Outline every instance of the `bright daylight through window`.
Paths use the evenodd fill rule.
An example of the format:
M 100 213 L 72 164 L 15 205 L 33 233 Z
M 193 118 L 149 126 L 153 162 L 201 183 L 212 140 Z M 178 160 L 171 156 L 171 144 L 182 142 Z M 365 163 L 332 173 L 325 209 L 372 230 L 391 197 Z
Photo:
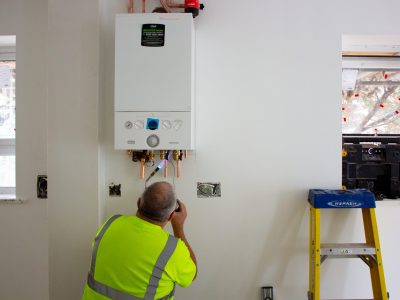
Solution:
M 384 35 L 380 36 L 344 35 L 342 39 L 342 97 L 341 101 L 342 117 L 342 189 L 350 189 L 361 188 L 371 190 L 377 200 L 400 199 L 400 36 L 394 36 Z
M 15 53 L 15 36 L 0 36 L 0 199 L 15 198 L 15 188 L 16 184 L 15 167 L 15 107 L 16 66 Z
M 342 73 L 342 132 L 348 134 L 400 134 L 400 58 L 380 59 L 364 59 L 364 61 L 352 59 L 343 62 L 344 65 Z

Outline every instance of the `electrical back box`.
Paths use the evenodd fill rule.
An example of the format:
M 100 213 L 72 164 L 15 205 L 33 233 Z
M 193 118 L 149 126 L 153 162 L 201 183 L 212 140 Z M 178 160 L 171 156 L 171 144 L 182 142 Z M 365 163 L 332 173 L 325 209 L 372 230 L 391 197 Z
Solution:
M 189 150 L 194 148 L 194 28 L 192 14 L 188 13 L 176 13 L 162 14 L 154 13 L 152 14 L 120 14 L 116 16 L 115 47 L 115 149 L 122 149 L 146 150 L 151 149 L 176 150 L 185 149 Z

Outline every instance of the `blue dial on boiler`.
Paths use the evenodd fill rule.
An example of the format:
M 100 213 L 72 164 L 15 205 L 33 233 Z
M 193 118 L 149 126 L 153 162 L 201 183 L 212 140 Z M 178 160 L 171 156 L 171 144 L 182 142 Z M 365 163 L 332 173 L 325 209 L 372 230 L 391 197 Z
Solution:
M 153 130 L 157 130 L 159 126 L 159 119 L 149 118 L 147 118 L 146 125 L 146 129 Z

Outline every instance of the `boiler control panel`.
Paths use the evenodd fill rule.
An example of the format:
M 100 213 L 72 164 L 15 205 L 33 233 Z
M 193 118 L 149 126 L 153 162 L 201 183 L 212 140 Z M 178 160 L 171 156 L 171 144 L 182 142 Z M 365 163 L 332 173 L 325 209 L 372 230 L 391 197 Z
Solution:
M 115 147 L 118 149 L 165 149 L 176 150 L 190 148 L 192 143 L 190 133 L 182 128 L 191 126 L 191 114 L 183 112 L 120 112 L 115 119 L 115 130 L 119 133 L 115 135 Z

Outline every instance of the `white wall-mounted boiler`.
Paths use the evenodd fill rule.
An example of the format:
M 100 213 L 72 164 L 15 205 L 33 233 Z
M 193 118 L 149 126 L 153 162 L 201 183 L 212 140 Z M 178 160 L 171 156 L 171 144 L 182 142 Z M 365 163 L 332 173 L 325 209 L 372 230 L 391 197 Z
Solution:
M 116 16 L 115 47 L 115 149 L 153 150 L 160 149 L 166 150 L 194 149 L 194 28 L 192 15 L 188 13 L 178 13 L 162 14 L 155 13 L 151 14 L 120 14 Z

